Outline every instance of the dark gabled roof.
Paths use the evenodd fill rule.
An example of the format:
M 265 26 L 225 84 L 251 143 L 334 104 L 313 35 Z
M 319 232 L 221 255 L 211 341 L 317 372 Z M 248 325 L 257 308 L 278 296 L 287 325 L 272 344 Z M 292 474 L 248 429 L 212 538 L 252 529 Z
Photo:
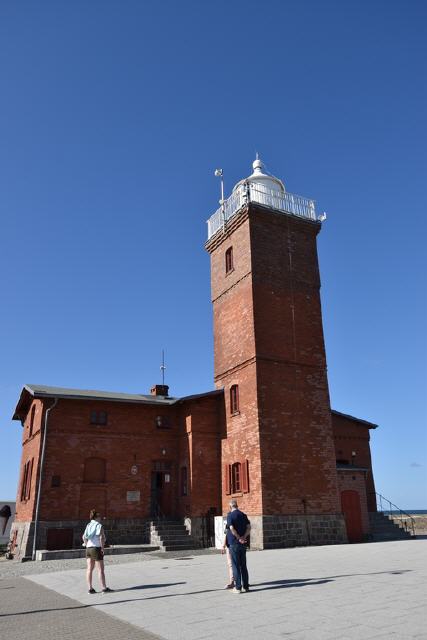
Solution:
M 365 426 L 369 428 L 370 429 L 375 429 L 379 426 L 378 425 L 355 417 L 350 415 L 339 412 L 335 410 L 332 410 L 332 414 L 334 414 L 353 421 L 360 424 L 361 426 Z
M 31 384 L 27 384 L 23 388 L 12 419 L 15 420 L 20 420 L 26 415 L 29 405 L 33 398 L 56 398 L 86 400 L 104 400 L 116 402 L 137 403 L 144 404 L 168 406 L 187 401 L 212 395 L 217 395 L 224 392 L 221 390 L 216 390 L 204 393 L 182 397 L 161 396 L 157 395 L 131 394 L 107 391 L 74 389 Z
M 163 396 L 159 396 L 148 394 L 131 394 L 107 391 L 74 389 L 33 384 L 26 384 L 23 388 L 12 419 L 15 420 L 20 420 L 26 415 L 29 406 L 33 398 L 57 398 L 87 400 L 104 400 L 116 402 L 136 403 L 167 406 L 208 396 L 223 394 L 223 389 L 219 389 L 208 392 L 181 397 Z M 351 420 L 370 429 L 376 429 L 378 425 L 332 409 L 332 414 Z

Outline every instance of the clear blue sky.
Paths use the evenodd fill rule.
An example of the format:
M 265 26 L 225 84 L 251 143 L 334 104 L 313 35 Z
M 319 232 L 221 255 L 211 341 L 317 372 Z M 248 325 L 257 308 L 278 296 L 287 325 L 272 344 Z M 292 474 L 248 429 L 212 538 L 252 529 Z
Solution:
M 328 216 L 319 239 L 323 310 L 332 407 L 381 425 L 371 436 L 377 490 L 404 508 L 426 508 L 426 186 L 426 3 L 420 0 L 308 1 L 269 0 L 165 1 L 2 1 L 0 8 L 0 118 L 1 416 L 0 499 L 15 498 L 20 454 L 21 425 L 10 418 L 24 383 L 147 393 L 152 384 L 160 381 L 161 348 L 166 350 L 168 384 L 172 395 L 190 394 L 213 389 L 213 355 L 209 263 L 204 247 L 207 219 L 216 208 L 220 189 L 213 172 L 218 165 L 224 169 L 227 194 L 235 182 L 249 174 L 256 150 L 289 191 L 313 197 Z

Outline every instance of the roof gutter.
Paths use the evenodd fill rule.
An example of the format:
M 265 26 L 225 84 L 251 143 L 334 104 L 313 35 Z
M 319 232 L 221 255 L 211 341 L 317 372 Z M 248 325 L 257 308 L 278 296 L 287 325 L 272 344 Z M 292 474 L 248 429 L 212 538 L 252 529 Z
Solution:
M 33 562 L 36 558 L 37 540 L 38 531 L 39 513 L 40 503 L 44 464 L 47 435 L 47 431 L 49 412 L 56 406 L 58 402 L 58 398 L 55 398 L 54 403 L 46 410 L 44 424 L 44 429 L 41 454 L 39 478 L 37 490 L 37 497 L 35 514 L 33 543 L 32 556 Z

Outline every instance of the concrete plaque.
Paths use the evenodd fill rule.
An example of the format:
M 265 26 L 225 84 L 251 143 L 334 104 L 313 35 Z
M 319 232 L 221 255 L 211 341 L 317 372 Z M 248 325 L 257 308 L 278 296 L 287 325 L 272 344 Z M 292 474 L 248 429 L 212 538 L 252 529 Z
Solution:
M 135 502 L 139 502 L 140 500 L 140 491 L 138 490 L 136 491 L 127 491 L 127 502 L 130 503 Z

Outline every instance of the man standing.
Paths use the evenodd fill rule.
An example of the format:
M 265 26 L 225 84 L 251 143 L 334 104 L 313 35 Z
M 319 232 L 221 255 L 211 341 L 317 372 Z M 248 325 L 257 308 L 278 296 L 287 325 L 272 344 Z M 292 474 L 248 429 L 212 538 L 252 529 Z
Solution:
M 233 499 L 230 503 L 231 510 L 227 517 L 227 541 L 229 546 L 232 562 L 235 586 L 230 592 L 240 594 L 242 587 L 244 592 L 249 592 L 249 581 L 246 561 L 247 539 L 251 530 L 250 522 L 245 513 L 239 510 L 237 501 Z

